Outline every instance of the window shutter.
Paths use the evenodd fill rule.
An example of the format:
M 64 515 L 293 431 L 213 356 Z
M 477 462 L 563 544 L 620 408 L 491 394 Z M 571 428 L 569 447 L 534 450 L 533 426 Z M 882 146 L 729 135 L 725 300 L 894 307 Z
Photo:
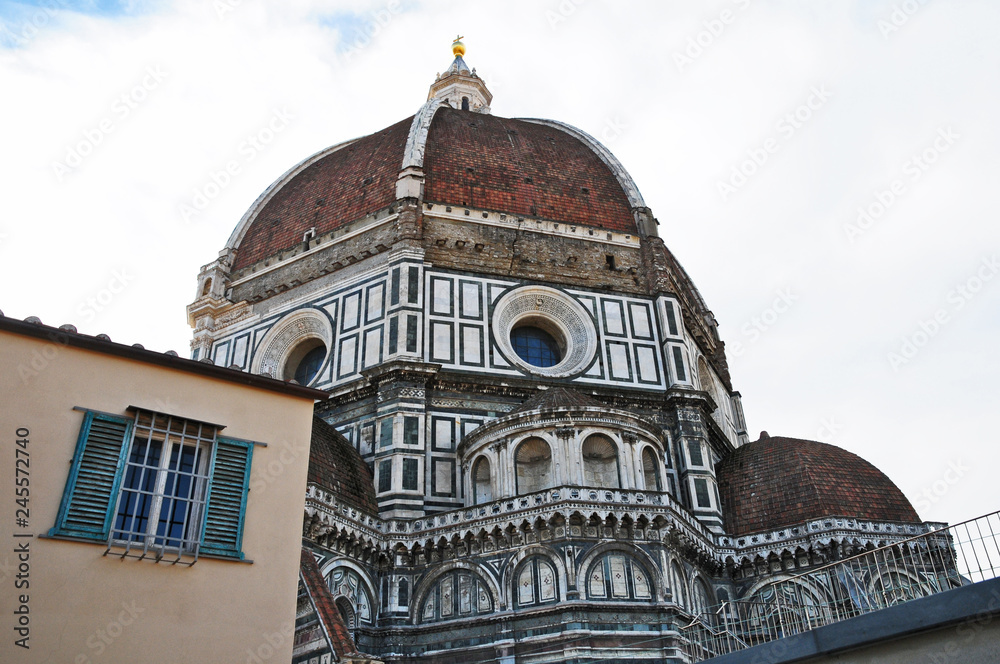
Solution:
M 102 541 L 107 540 L 121 478 L 121 473 L 128 447 L 125 443 L 129 440 L 132 420 L 87 411 L 78 441 L 55 527 L 50 531 L 49 535 L 80 537 Z
M 244 517 L 249 484 L 253 444 L 218 437 L 213 455 L 206 514 L 202 539 L 201 553 L 243 558 L 241 547 Z

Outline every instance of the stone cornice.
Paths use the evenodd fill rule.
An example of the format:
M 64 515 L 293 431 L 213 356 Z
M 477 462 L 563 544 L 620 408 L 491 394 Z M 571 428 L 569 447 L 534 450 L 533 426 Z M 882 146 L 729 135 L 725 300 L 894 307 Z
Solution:
M 682 540 L 705 557 L 712 558 L 715 542 L 714 535 L 669 495 L 664 493 L 611 489 L 592 489 L 566 486 L 414 519 L 384 519 L 364 513 L 348 504 L 338 501 L 335 495 L 311 483 L 307 489 L 305 511 L 308 519 L 318 518 L 321 525 L 334 526 L 350 532 L 359 539 L 367 539 L 380 551 L 394 551 L 401 547 L 408 549 L 432 541 L 463 539 L 469 534 L 491 533 L 496 527 L 505 532 L 512 525 L 516 530 L 525 522 L 530 523 L 560 514 L 566 519 L 573 514 L 623 517 L 627 515 L 636 523 L 642 516 L 651 522 L 662 516 L 664 527 L 634 528 L 634 539 L 638 541 L 661 541 L 668 537 Z
M 369 369 L 360 372 L 369 383 L 378 385 L 396 380 L 426 382 L 433 379 L 441 368 L 440 364 L 427 363 L 420 360 L 409 360 L 401 359 L 386 362 Z
M 737 567 L 767 560 L 773 555 L 781 556 L 841 543 L 863 546 L 881 546 L 888 542 L 901 542 L 946 526 L 943 522 L 899 523 L 868 521 L 839 517 L 814 520 L 777 530 L 742 536 L 714 535 L 669 494 L 639 491 L 602 489 L 566 486 L 413 519 L 385 519 L 362 512 L 314 484 L 309 484 L 304 513 L 321 528 L 335 528 L 385 554 L 404 549 L 408 551 L 429 543 L 461 541 L 487 533 L 517 531 L 526 523 L 546 522 L 558 514 L 565 519 L 575 513 L 588 517 L 597 514 L 602 520 L 612 516 L 619 522 L 627 515 L 635 524 L 643 517 L 651 524 L 661 517 L 660 527 L 631 528 L 629 540 L 635 542 L 670 542 L 685 548 L 704 561 L 710 560 L 719 566 Z M 565 523 L 560 533 L 550 533 L 549 537 L 604 537 L 600 525 L 593 534 L 584 531 L 595 528 L 586 523 L 579 533 L 569 531 L 570 524 Z M 623 531 L 616 529 L 615 537 L 620 537 Z
M 738 565 L 760 559 L 766 559 L 773 554 L 780 555 L 784 552 L 794 553 L 798 549 L 809 550 L 818 545 L 826 546 L 834 542 L 849 541 L 864 545 L 879 546 L 887 542 L 899 542 L 946 526 L 946 524 L 933 522 L 917 523 L 882 522 L 843 517 L 829 517 L 821 519 L 812 520 L 779 529 L 737 536 L 723 535 L 718 538 L 717 556 Z

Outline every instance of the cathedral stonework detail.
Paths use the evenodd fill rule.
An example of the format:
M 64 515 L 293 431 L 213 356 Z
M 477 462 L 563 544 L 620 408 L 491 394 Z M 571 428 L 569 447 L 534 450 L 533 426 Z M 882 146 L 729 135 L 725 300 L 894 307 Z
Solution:
M 494 306 L 492 329 L 495 341 L 502 354 L 526 372 L 550 378 L 568 377 L 581 372 L 589 366 L 596 356 L 597 334 L 591 317 L 583 306 L 567 295 L 555 289 L 539 286 L 528 286 L 515 289 L 501 297 Z M 552 366 L 539 366 L 521 358 L 513 347 L 511 336 L 517 326 L 526 324 L 533 325 L 549 332 L 560 348 L 562 357 Z
M 337 145 L 304 160 L 266 190 L 241 221 L 218 259 L 202 268 L 189 314 L 197 359 L 315 387 L 329 395 L 316 404 L 305 509 L 302 534 L 308 562 L 324 576 L 325 588 L 302 591 L 299 616 L 304 622 L 308 606 L 326 606 L 341 628 L 341 647 L 317 637 L 296 641 L 295 664 L 335 655 L 346 660 L 409 663 L 620 661 L 687 662 L 691 620 L 718 616 L 718 606 L 780 592 L 768 583 L 868 547 L 901 541 L 929 530 L 897 487 L 869 463 L 833 445 L 765 435 L 751 443 L 712 312 L 657 232 L 657 224 L 632 178 L 613 154 L 586 133 L 557 121 L 498 118 L 491 113 L 492 96 L 456 41 L 455 59 L 414 115 L 376 133 Z M 833 580 L 802 590 L 803 611 L 847 583 L 856 597 L 861 581 Z M 915 571 L 899 569 L 893 578 L 929 583 Z M 886 582 L 865 579 L 872 594 Z
M 330 324 L 321 312 L 305 310 L 290 314 L 274 325 L 260 343 L 260 350 L 254 354 L 253 372 L 281 379 L 293 379 L 296 361 L 302 359 L 294 357 L 293 350 L 299 345 L 310 340 L 314 340 L 322 345 L 323 352 L 329 347 L 331 337 Z

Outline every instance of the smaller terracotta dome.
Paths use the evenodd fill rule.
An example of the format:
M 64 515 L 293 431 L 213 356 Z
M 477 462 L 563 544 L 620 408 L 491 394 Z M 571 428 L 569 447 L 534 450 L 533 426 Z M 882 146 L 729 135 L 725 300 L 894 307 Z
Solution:
M 715 467 L 724 516 L 725 530 L 733 536 L 778 529 L 825 517 L 848 517 L 866 520 L 897 522 L 921 522 L 908 500 L 894 483 L 873 465 L 856 455 L 833 445 L 812 441 L 781 437 L 770 437 L 763 432 L 760 439 L 738 448 Z
M 352 444 L 330 425 L 320 418 L 314 416 L 312 430 L 307 482 L 316 484 L 324 489 L 334 493 L 338 498 L 371 515 L 376 515 L 378 511 L 371 471 Z

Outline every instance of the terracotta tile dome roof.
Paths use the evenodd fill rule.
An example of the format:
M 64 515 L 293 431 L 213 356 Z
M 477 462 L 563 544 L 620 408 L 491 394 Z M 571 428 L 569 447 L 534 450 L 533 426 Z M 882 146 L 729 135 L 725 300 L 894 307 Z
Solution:
M 424 150 L 425 202 L 471 207 L 626 233 L 637 233 L 629 199 L 614 173 L 588 144 L 562 129 L 525 120 L 509 119 L 442 106 L 433 116 Z M 233 269 L 238 271 L 301 243 L 306 232 L 314 228 L 317 237 L 391 205 L 396 198 L 396 181 L 401 170 L 413 117 L 328 152 L 289 177 L 284 175 L 262 201 L 238 243 Z
M 358 451 L 333 427 L 320 418 L 314 416 L 313 420 L 307 481 L 334 493 L 338 498 L 369 514 L 374 515 L 378 513 L 378 509 L 371 472 Z
M 767 437 L 763 433 L 761 439 L 738 448 L 717 465 L 716 470 L 726 531 L 733 536 L 777 529 L 824 517 L 839 516 L 878 521 L 919 522 L 919 518 L 909 501 L 892 481 L 874 466 L 857 455 L 835 446 L 818 442 L 781 437 Z
M 302 242 L 303 234 L 315 227 L 318 236 L 390 205 L 395 199 L 395 185 L 412 119 L 411 117 L 373 134 L 363 137 L 319 159 L 281 185 L 257 214 L 240 242 L 233 268 L 239 270 Z
M 426 201 L 479 208 L 628 233 L 637 232 L 629 201 L 616 177 L 591 148 L 575 137 L 560 129 L 523 120 L 509 119 L 444 107 L 437 112 L 430 128 L 424 160 Z

